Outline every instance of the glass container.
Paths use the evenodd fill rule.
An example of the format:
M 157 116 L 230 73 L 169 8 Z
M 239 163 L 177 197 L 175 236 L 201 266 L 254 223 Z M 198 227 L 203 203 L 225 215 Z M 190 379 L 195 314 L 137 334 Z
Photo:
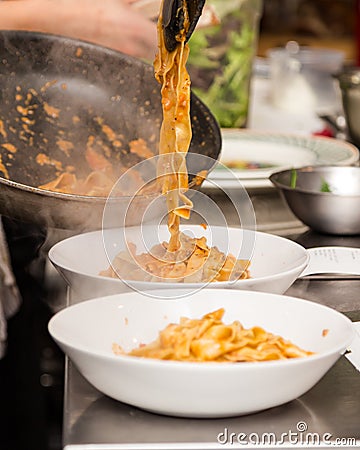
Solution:
M 218 24 L 196 30 L 189 42 L 190 52 L 188 67 L 192 82 L 192 89 L 204 102 L 210 109 L 218 121 L 221 127 L 228 127 L 237 128 L 246 126 L 249 103 L 249 97 L 253 60 L 257 50 L 259 23 L 262 14 L 263 6 L 262 0 L 208 0 L 208 4 L 213 8 L 219 20 Z

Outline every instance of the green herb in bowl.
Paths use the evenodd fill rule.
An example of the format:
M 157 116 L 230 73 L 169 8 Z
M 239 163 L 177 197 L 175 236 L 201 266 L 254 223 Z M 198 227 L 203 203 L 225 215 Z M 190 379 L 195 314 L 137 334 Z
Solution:
M 296 188 L 297 178 L 297 173 L 296 169 L 291 169 L 290 183 L 290 187 L 292 188 Z
M 326 192 L 331 193 L 332 191 L 329 184 L 323 179 L 322 182 L 320 191 L 322 192 Z

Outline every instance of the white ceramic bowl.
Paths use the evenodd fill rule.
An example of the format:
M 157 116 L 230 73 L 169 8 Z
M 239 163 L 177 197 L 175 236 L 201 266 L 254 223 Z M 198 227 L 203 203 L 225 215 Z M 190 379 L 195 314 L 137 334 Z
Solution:
M 233 253 L 237 257 L 251 260 L 250 271 L 251 278 L 232 282 L 215 282 L 207 285 L 212 288 L 229 288 L 277 293 L 284 293 L 302 272 L 308 263 L 308 253 L 303 247 L 287 239 L 270 234 L 237 228 L 210 227 L 206 230 L 199 226 L 186 226 L 185 232 L 198 236 L 207 236 L 208 244 L 212 246 L 216 245 L 221 251 Z M 125 237 L 123 229 L 109 229 L 77 235 L 61 241 L 54 245 L 49 252 L 49 259 L 63 276 L 71 288 L 74 294 L 74 298 L 81 300 L 128 291 L 131 289 L 140 290 L 161 289 L 165 283 L 155 282 L 124 282 L 119 279 L 108 278 L 98 275 L 100 271 L 108 267 L 110 262 L 119 251 L 125 247 L 125 239 L 138 241 L 138 235 L 139 227 L 129 227 Z M 143 226 L 142 235 L 148 238 L 150 247 L 160 241 L 168 239 L 167 226 L 153 227 Z M 166 283 L 165 286 L 174 288 L 185 287 L 191 290 L 197 290 L 203 286 L 199 283 Z
M 49 327 L 50 334 L 75 364 L 86 379 L 103 393 L 115 399 L 151 411 L 169 415 L 195 417 L 223 417 L 251 413 L 279 405 L 299 397 L 315 385 L 337 360 L 354 338 L 354 329 L 350 320 L 333 309 L 305 300 L 273 294 L 245 291 L 204 289 L 186 298 L 167 301 L 146 297 L 136 292 L 120 294 L 86 301 L 69 307 L 59 312 L 50 320 Z M 237 319 L 246 327 L 257 325 L 264 327 L 266 331 L 280 335 L 305 349 L 317 353 L 308 357 L 277 361 L 236 363 L 201 363 L 166 361 L 126 356 L 117 356 L 112 353 L 112 343 L 118 343 L 126 351 L 155 339 L 159 331 L 171 322 L 178 322 L 181 316 L 199 318 L 204 314 L 221 307 L 225 308 L 224 323 Z

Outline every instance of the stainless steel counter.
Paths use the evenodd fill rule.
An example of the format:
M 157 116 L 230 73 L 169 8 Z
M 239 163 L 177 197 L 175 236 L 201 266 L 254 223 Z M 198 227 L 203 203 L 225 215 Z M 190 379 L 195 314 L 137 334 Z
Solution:
M 255 447 L 268 448 L 280 445 L 281 440 L 298 447 L 302 443 L 313 443 L 319 449 L 327 446 L 360 447 L 360 374 L 343 356 L 316 386 L 300 398 L 282 406 L 251 415 L 224 419 L 197 419 L 175 418 L 153 414 L 113 400 L 101 394 L 82 377 L 71 362 L 67 362 L 66 377 L 64 423 L 64 445 L 66 450 L 119 449 L 210 449 Z M 308 230 L 291 215 L 275 192 L 253 194 L 252 198 L 258 222 L 258 229 L 286 236 L 307 247 L 338 245 L 360 247 L 360 237 L 336 237 L 320 235 Z M 306 280 L 296 281 L 286 294 L 311 300 L 330 306 L 349 315 L 352 320 L 360 320 L 360 279 L 346 280 Z M 229 220 L 231 226 L 231 213 L 227 213 Z M 311 445 L 302 445 L 307 448 Z
M 255 442 L 265 438 L 267 433 L 273 433 L 279 442 L 284 432 L 290 434 L 283 440 L 296 443 L 296 432 L 300 443 L 301 434 L 304 440 L 307 433 L 318 435 L 321 440 L 324 436 L 335 445 L 337 439 L 342 438 L 342 442 L 347 444 L 347 448 L 353 445 L 356 438 L 360 443 L 360 375 L 346 359 L 342 358 L 314 388 L 300 398 L 285 405 L 252 415 L 225 419 L 188 419 L 167 417 L 145 412 L 141 410 L 115 401 L 102 395 L 88 384 L 72 365 L 68 364 L 67 373 L 64 444 L 67 450 L 74 449 L 114 449 L 220 449 L 225 447 L 225 430 L 229 430 L 227 435 L 245 433 L 248 438 L 242 437 L 243 441 Z M 230 445 L 231 448 L 247 448 L 244 444 Z M 306 427 L 307 432 L 299 433 L 300 426 Z M 263 444 L 262 448 L 270 447 Z

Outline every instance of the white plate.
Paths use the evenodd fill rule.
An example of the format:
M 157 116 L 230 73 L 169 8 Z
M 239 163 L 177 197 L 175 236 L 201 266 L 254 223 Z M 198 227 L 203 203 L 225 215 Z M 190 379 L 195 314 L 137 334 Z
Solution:
M 205 289 L 185 298 L 168 301 L 149 298 L 138 293 L 128 293 L 82 302 L 65 309 L 55 315 L 49 323 L 50 334 L 73 361 L 85 378 L 104 394 L 121 401 L 153 412 L 177 416 L 200 417 L 223 417 L 251 413 L 286 403 L 302 395 L 316 384 L 337 360 L 354 338 L 355 332 L 351 321 L 339 312 L 316 303 L 296 298 L 264 293 L 228 290 L 211 290 Z M 205 314 L 219 308 L 225 308 L 224 321 L 227 325 L 237 319 L 246 327 L 261 326 L 267 331 L 288 339 L 302 348 L 317 353 L 308 357 L 262 362 L 226 363 L 165 361 L 112 354 L 112 343 L 118 343 L 126 352 L 142 343 L 150 343 L 169 322 L 178 323 L 181 316 L 200 318 Z M 352 389 L 348 385 L 349 395 Z
M 359 151 L 354 145 L 340 140 L 324 137 L 311 137 L 299 135 L 269 133 L 246 130 L 222 130 L 223 146 L 219 165 L 212 171 L 204 185 L 204 189 L 218 186 L 222 188 L 238 188 L 240 184 L 246 188 L 271 187 L 272 185 L 268 178 L 273 172 L 289 168 L 310 165 L 350 165 L 357 162 L 359 158 Z M 248 169 L 227 169 L 226 165 L 234 161 L 243 161 L 260 165 L 268 165 L 271 167 Z

